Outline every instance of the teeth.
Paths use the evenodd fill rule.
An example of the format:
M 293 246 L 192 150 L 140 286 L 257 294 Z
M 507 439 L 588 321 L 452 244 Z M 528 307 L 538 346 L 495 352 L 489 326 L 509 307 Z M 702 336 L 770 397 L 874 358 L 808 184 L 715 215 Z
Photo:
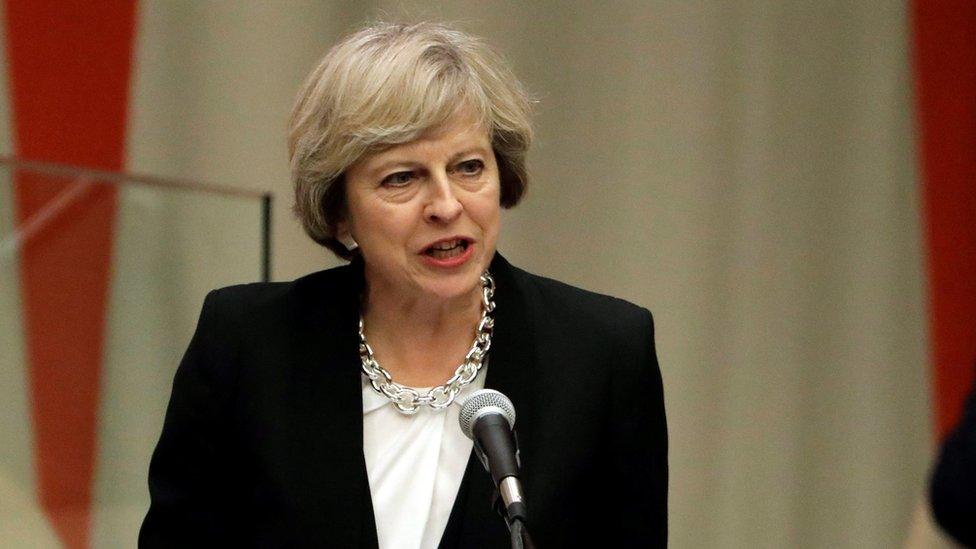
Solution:
M 451 240 L 453 241 L 448 241 L 432 246 L 431 249 L 436 250 L 449 250 L 455 248 L 461 244 L 461 240 Z
M 443 259 L 455 257 L 459 256 L 464 253 L 462 247 L 459 246 L 448 250 L 439 250 L 441 249 L 432 250 L 427 254 L 431 256 L 438 259 Z
M 444 259 L 459 256 L 465 252 L 467 241 L 463 239 L 453 239 L 455 240 L 445 241 L 431 246 L 424 252 L 428 255 L 435 258 Z

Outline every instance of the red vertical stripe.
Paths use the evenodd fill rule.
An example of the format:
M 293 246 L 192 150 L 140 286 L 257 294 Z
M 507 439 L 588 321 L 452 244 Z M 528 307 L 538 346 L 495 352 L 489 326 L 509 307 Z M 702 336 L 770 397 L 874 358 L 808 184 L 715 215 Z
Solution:
M 976 352 L 976 3 L 971 0 L 914 0 L 913 19 L 915 45 L 916 97 L 920 135 L 920 152 L 923 180 L 922 184 L 928 256 L 931 355 L 933 364 L 937 433 L 940 439 L 958 420 L 964 399 L 972 381 Z
M 77 196 L 56 219 L 23 245 L 20 258 L 26 344 L 29 362 L 37 472 L 41 504 L 66 546 L 85 547 L 89 544 L 97 411 L 116 200 L 114 188 L 98 185 Z M 7 51 L 16 154 L 26 159 L 55 161 L 113 170 L 123 168 L 127 105 L 135 15 L 135 0 L 6 0 Z M 15 191 L 18 223 L 22 226 L 59 194 L 71 188 L 71 182 L 17 173 Z

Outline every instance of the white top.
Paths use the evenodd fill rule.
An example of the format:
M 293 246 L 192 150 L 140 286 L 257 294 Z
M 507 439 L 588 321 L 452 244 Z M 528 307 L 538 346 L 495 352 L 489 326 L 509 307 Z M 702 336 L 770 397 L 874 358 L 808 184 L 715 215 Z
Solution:
M 362 376 L 363 423 L 364 433 L 363 447 L 380 549 L 401 548 L 437 548 L 446 526 L 474 443 L 462 433 L 458 423 L 460 407 L 470 393 L 484 386 L 487 364 L 472 383 L 464 388 L 453 405 L 441 411 L 423 407 L 414 415 L 401 414 L 388 399 L 373 390 L 366 376 Z

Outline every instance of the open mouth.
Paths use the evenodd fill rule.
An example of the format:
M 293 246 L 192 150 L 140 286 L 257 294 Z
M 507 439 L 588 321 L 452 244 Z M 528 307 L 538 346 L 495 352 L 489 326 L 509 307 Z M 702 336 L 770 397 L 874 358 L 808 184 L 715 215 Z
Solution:
M 471 244 L 467 239 L 453 239 L 439 242 L 427 248 L 423 251 L 424 254 L 435 259 L 446 259 L 461 256 Z

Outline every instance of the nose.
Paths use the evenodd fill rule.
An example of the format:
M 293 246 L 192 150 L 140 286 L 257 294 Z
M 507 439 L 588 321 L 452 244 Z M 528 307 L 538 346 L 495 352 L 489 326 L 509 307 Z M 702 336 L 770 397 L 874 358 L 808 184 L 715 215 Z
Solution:
M 439 174 L 430 179 L 429 196 L 424 209 L 424 217 L 428 222 L 446 224 L 456 220 L 463 210 L 463 206 L 454 193 L 454 189 L 447 174 Z

